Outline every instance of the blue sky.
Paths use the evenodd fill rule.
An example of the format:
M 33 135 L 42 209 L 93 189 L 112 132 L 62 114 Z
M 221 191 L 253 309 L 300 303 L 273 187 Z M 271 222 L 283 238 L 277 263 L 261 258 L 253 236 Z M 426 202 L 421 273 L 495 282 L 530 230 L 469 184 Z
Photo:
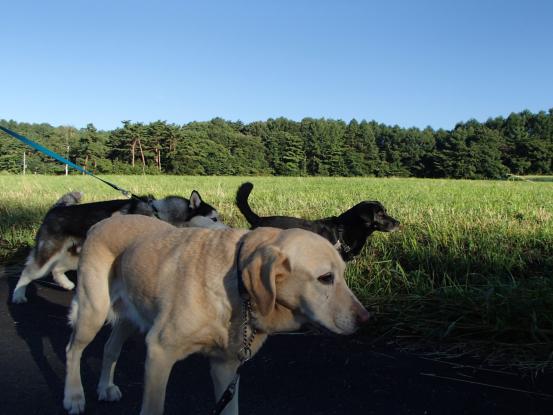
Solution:
M 240 1 L 116 1 L 108 0 L 32 1 L 20 0 L 3 3 L 0 29 L 1 63 L 0 118 L 83 127 L 90 122 L 103 129 L 115 128 L 124 120 L 147 122 L 159 119 L 179 124 L 216 117 L 247 122 L 282 116 L 297 120 L 307 116 L 345 119 L 366 119 L 408 127 L 452 128 L 458 121 L 474 118 L 480 120 L 525 109 L 536 111 L 553 108 L 553 2 L 548 0 L 504 1 L 301 1 Z

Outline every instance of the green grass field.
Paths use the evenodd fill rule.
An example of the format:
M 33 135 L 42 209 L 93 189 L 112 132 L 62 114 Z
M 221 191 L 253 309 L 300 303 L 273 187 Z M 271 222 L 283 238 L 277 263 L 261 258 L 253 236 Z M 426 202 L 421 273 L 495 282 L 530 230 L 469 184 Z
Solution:
M 361 256 L 348 265 L 347 276 L 351 286 L 364 303 L 378 310 L 377 322 L 368 328 L 408 342 L 416 342 L 426 339 L 437 341 L 451 350 L 485 352 L 489 358 L 531 369 L 538 369 L 552 366 L 553 322 L 553 183 L 549 182 L 350 178 L 255 178 L 246 178 L 255 184 L 250 200 L 253 209 L 262 215 L 277 214 L 316 218 L 338 214 L 362 200 L 380 200 L 387 208 L 389 213 L 402 222 L 402 230 L 393 234 L 375 234 Z M 42 217 L 52 203 L 66 191 L 84 190 L 86 202 L 120 197 L 118 193 L 90 177 L 0 176 L 0 262 L 23 262 L 26 247 L 31 246 Z M 127 176 L 107 178 L 138 194 L 153 194 L 158 197 L 175 194 L 187 197 L 193 189 L 198 189 L 205 200 L 218 208 L 224 221 L 234 227 L 246 227 L 246 222 L 233 203 L 237 186 L 247 179 L 238 177 L 213 177 Z

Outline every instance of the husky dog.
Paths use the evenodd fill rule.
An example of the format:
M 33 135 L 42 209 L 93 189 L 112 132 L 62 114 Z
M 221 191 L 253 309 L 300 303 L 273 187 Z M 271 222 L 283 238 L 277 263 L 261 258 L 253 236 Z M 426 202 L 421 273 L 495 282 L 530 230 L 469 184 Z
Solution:
M 142 197 L 136 197 L 126 200 L 116 200 L 79 204 L 83 193 L 75 192 L 67 193 L 58 200 L 47 213 L 40 227 L 35 239 L 36 243 L 29 255 L 24 269 L 19 279 L 12 296 L 12 303 L 23 303 L 27 301 L 25 294 L 26 287 L 31 281 L 43 277 L 51 271 L 54 279 L 61 287 L 70 290 L 74 288 L 74 283 L 67 278 L 65 272 L 77 269 L 79 255 L 82 244 L 88 231 L 94 224 L 115 214 L 137 214 L 156 217 L 175 226 L 180 227 L 191 226 L 187 223 L 196 216 L 202 216 L 214 224 L 218 221 L 218 213 L 212 206 L 204 202 L 197 191 L 193 191 L 189 200 L 176 196 L 169 196 L 163 199 L 157 200 L 150 196 Z M 205 222 L 199 226 L 206 227 Z
M 322 236 L 331 242 L 339 252 L 345 261 L 351 260 L 358 255 L 369 237 L 374 231 L 391 232 L 398 230 L 400 222 L 388 215 L 383 205 L 376 201 L 364 201 L 359 203 L 340 215 L 311 221 L 305 219 L 283 216 L 260 217 L 252 211 L 248 203 L 248 198 L 253 188 L 253 183 L 246 182 L 239 187 L 236 197 L 237 206 L 250 224 L 252 229 L 259 227 L 271 227 L 283 229 L 300 228 L 314 232 Z

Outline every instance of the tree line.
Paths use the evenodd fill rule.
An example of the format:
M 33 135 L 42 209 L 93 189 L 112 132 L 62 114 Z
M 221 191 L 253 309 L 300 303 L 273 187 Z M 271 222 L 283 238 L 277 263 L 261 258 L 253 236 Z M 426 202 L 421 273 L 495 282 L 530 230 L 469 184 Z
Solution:
M 81 130 L 68 126 L 54 127 L 48 124 L 19 123 L 12 120 L 0 120 L 1 124 L 46 146 L 95 173 L 126 174 L 228 175 L 337 176 L 391 176 L 445 178 L 498 179 L 509 175 L 553 175 L 553 108 L 548 111 L 511 113 L 508 117 L 491 118 L 484 122 L 474 120 L 458 123 L 452 130 L 408 128 L 386 125 L 372 121 L 352 120 L 348 123 L 340 120 L 305 118 L 299 122 L 280 118 L 246 124 L 216 118 L 206 122 L 192 122 L 182 125 L 158 121 L 146 124 L 124 120 L 121 126 L 111 131 L 99 131 L 91 123 Z M 24 152 L 27 173 L 60 174 L 65 170 L 63 165 L 29 148 L 3 133 L 0 142 L 0 172 L 22 173 Z

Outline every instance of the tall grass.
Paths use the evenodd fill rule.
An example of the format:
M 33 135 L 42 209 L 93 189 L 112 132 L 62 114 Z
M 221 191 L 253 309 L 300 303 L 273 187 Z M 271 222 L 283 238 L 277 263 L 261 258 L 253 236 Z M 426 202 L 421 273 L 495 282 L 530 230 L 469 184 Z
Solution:
M 378 310 L 378 329 L 405 336 L 415 336 L 419 339 L 439 339 L 469 348 L 477 345 L 496 352 L 493 356 L 500 356 L 533 368 L 549 367 L 553 332 L 553 183 L 543 182 L 352 178 L 261 178 L 247 178 L 255 184 L 250 200 L 253 209 L 261 215 L 277 214 L 314 218 L 337 215 L 361 200 L 380 200 L 402 224 L 402 231 L 391 234 L 375 233 L 360 256 L 348 265 L 347 277 L 356 294 L 367 304 Z M 86 201 L 101 200 L 118 197 L 117 193 L 101 183 L 86 177 L 0 176 L 0 261 L 21 260 L 22 247 L 30 246 L 43 214 L 60 195 L 71 190 L 84 190 Z M 187 177 L 125 176 L 107 178 L 138 194 L 153 194 L 160 197 L 170 194 L 188 196 L 193 189 L 199 190 L 204 199 L 218 208 L 224 221 L 233 227 L 245 227 L 246 223 L 234 204 L 236 188 L 247 179 L 238 177 Z

